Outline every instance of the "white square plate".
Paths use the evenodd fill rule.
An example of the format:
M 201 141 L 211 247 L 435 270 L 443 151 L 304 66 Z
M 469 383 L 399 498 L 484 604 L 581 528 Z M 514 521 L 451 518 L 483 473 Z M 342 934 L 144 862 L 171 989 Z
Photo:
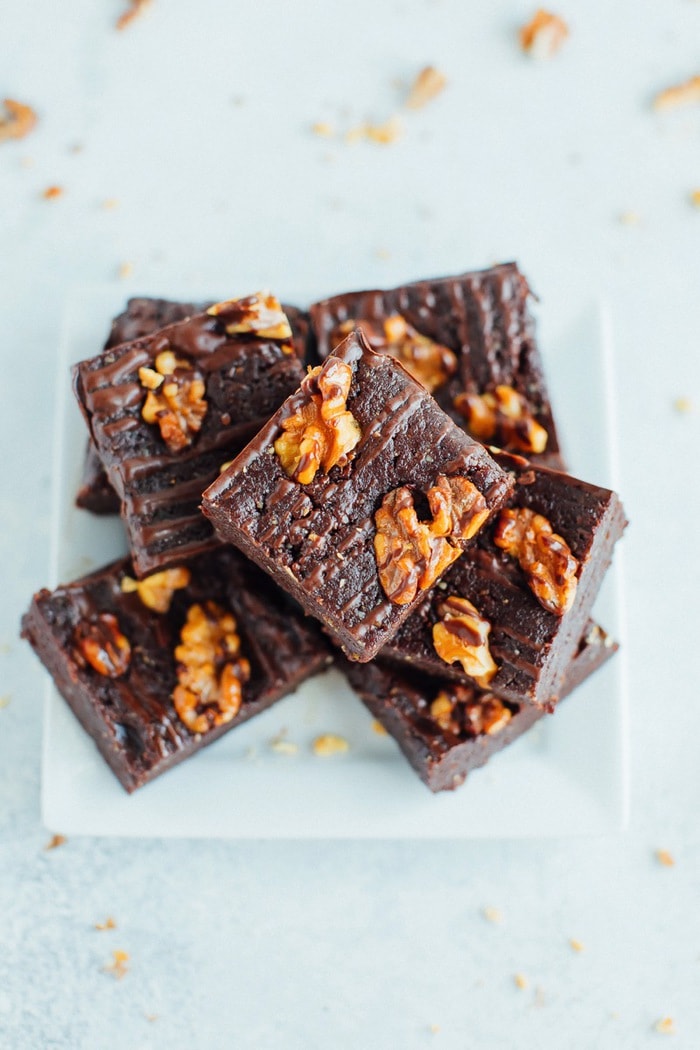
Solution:
M 42 796 L 43 818 L 48 827 L 68 834 L 240 838 L 451 838 L 559 835 L 610 832 L 625 826 L 627 804 L 626 711 L 624 649 L 556 712 L 474 774 L 459 791 L 432 796 L 410 768 L 392 740 L 373 731 L 371 717 L 334 670 L 308 683 L 263 714 L 244 725 L 130 797 L 123 790 L 50 682 L 45 709 Z M 123 307 L 126 291 L 123 286 L 81 289 L 68 304 L 62 339 L 56 419 L 52 583 L 73 579 L 124 553 L 125 543 L 119 519 L 101 519 L 76 509 L 73 502 L 83 461 L 86 431 L 69 386 L 68 363 L 94 355 L 102 345 L 111 317 Z M 610 404 L 613 392 L 611 335 L 603 307 L 592 305 L 558 318 L 548 311 L 541 318 L 540 331 L 553 401 L 568 459 L 575 474 L 597 483 L 615 485 Z M 620 553 L 596 604 L 595 616 L 616 638 L 622 635 L 619 595 Z M 310 743 L 320 732 L 337 732 L 350 742 L 349 753 L 323 759 L 312 754 Z M 271 750 L 269 741 L 281 732 L 299 747 L 294 756 Z M 308 301 L 308 294 L 289 301 Z

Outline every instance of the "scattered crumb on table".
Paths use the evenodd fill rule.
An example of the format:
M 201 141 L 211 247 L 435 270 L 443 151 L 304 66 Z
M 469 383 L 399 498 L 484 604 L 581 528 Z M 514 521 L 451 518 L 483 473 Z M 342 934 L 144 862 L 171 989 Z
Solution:
M 11 694 L 5 694 L 0 697 L 0 710 L 7 708 L 11 702 Z
M 134 271 L 134 267 L 133 263 L 129 262 L 124 262 L 119 265 L 118 271 L 118 275 L 120 279 L 127 279 L 132 276 Z
M 313 753 L 318 756 L 323 757 L 329 757 L 336 754 L 345 753 L 349 750 L 349 743 L 345 738 L 336 734 L 328 733 L 320 735 L 313 740 L 312 747 Z
M 447 79 L 443 73 L 433 66 L 429 65 L 423 68 L 417 75 L 411 87 L 405 104 L 407 108 L 412 109 L 422 108 L 442 93 L 447 85 Z
M 333 137 L 335 133 L 331 123 L 324 121 L 318 121 L 313 124 L 311 128 L 312 133 L 317 136 L 326 138 Z
M 378 720 L 374 719 L 371 724 L 371 727 L 374 732 L 379 735 L 388 735 L 387 731 L 383 725 Z
M 0 142 L 23 138 L 32 131 L 38 120 L 37 115 L 31 107 L 13 99 L 5 98 L 0 109 Z
M 433 1034 L 437 1034 L 441 1031 L 441 1026 L 438 1024 L 434 1023 L 429 1026 L 429 1031 Z
M 675 860 L 672 854 L 667 849 L 656 849 L 655 856 L 660 865 L 667 867 L 673 867 L 675 864 Z
M 492 906 L 487 906 L 483 908 L 482 913 L 485 919 L 490 922 L 496 924 L 502 923 L 504 917 L 501 910 Z
M 59 198 L 64 195 L 64 189 L 57 185 L 51 185 L 42 192 L 42 197 L 47 200 L 54 200 Z
M 116 929 L 117 925 L 115 920 L 110 916 L 103 922 L 94 924 L 94 928 L 99 931 L 104 931 L 109 930 Z
M 402 136 L 403 128 L 400 118 L 395 114 L 383 123 L 366 122 L 350 129 L 345 135 L 345 143 L 352 144 L 363 139 L 369 141 L 384 145 L 392 144 Z
M 520 973 L 516 973 L 513 978 L 515 984 L 518 989 L 524 990 L 528 988 L 528 980 L 524 975 Z
M 129 960 L 129 954 L 121 950 L 113 950 L 112 953 L 113 960 L 111 964 L 102 968 L 102 972 L 109 974 L 118 980 L 122 979 L 128 972 L 128 966 L 126 965 Z
M 569 938 L 569 944 L 572 950 L 578 953 L 584 951 L 584 944 L 579 940 L 575 938 Z
M 519 35 L 520 45 L 523 51 L 535 59 L 548 59 L 553 57 L 560 49 L 570 34 L 567 23 L 559 16 L 543 9 L 538 9 L 532 19 L 520 28 Z
M 653 1026 L 654 1030 L 660 1034 L 671 1035 L 677 1034 L 677 1032 L 673 1018 L 666 1016 L 656 1021 Z
M 117 20 L 116 27 L 119 31 L 128 27 L 139 15 L 143 13 L 144 9 L 150 4 L 151 0 L 128 0 L 128 7 Z
M 288 755 L 293 755 L 297 754 L 299 749 L 297 744 L 291 741 L 286 739 L 286 730 L 283 730 L 270 740 L 269 745 L 271 750 L 279 754 Z
M 700 102 L 700 76 L 693 76 L 683 83 L 669 87 L 656 95 L 653 102 L 653 108 L 658 111 L 664 111 Z
M 114 210 L 118 208 L 120 203 L 117 198 L 108 198 L 103 201 L 102 206 L 103 210 Z
M 67 842 L 66 836 L 59 834 L 54 834 L 44 848 L 45 851 L 53 850 L 62 846 Z
M 693 411 L 694 406 L 692 400 L 684 395 L 675 399 L 674 404 L 674 409 L 681 414 L 686 414 Z
M 625 226 L 632 227 L 637 227 L 641 225 L 641 216 L 636 211 L 628 210 L 620 213 L 618 218 L 620 223 Z

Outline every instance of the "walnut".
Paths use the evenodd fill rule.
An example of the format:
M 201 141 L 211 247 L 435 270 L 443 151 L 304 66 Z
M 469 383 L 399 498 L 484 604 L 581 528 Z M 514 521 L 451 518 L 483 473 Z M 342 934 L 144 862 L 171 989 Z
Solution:
M 312 749 L 314 754 L 320 757 L 330 757 L 334 755 L 348 752 L 349 748 L 349 743 L 345 738 L 336 734 L 326 733 L 315 738 L 312 744 Z
M 440 94 L 445 88 L 447 84 L 447 79 L 438 69 L 432 66 L 426 66 L 416 76 L 405 104 L 410 109 L 416 109 L 421 108 Z
M 482 395 L 461 392 L 454 400 L 454 407 L 464 416 L 470 433 L 480 440 L 489 441 L 495 437 L 500 446 L 528 453 L 540 454 L 545 450 L 549 434 L 535 419 L 526 398 L 510 386 L 498 385 L 493 392 L 487 392 Z
M 250 678 L 250 662 L 240 655 L 240 641 L 234 616 L 211 600 L 201 604 L 193 604 L 188 611 L 186 621 L 180 632 L 181 644 L 176 647 L 174 653 L 177 664 L 178 685 L 173 692 L 173 702 L 178 715 L 187 728 L 194 734 L 203 734 L 215 727 L 231 721 L 240 709 L 242 701 L 242 686 Z
M 545 59 L 553 57 L 559 50 L 569 35 L 569 29 L 565 21 L 560 17 L 543 9 L 538 9 L 532 19 L 520 29 L 520 43 L 523 50 L 536 59 Z
M 431 704 L 430 714 L 442 730 L 458 735 L 476 736 L 485 735 L 494 735 L 506 726 L 512 717 L 512 711 L 498 698 L 489 693 L 483 694 L 478 693 L 472 688 L 463 685 L 455 684 L 440 691 Z
M 0 116 L 0 142 L 23 138 L 32 131 L 37 122 L 37 116 L 32 108 L 15 100 L 7 98 L 3 100 L 4 116 Z
M 465 674 L 472 678 L 481 688 L 486 688 L 498 670 L 490 651 L 488 640 L 491 628 L 490 623 L 481 616 L 473 604 L 464 598 L 454 595 L 447 598 L 438 605 L 437 611 L 440 619 L 433 627 L 433 643 L 438 656 L 448 664 L 459 662 Z
M 153 368 L 143 367 L 139 369 L 139 381 L 148 391 L 141 413 L 144 420 L 150 424 L 158 424 L 162 438 L 171 452 L 177 452 L 191 445 L 196 434 L 200 430 L 208 408 L 205 398 L 206 387 L 202 374 L 185 359 L 176 357 L 172 350 L 167 349 L 160 352 L 156 357 Z
M 374 547 L 380 581 L 385 593 L 392 603 L 402 605 L 412 602 L 418 591 L 428 589 L 462 553 L 459 543 L 474 536 L 487 518 L 489 513 L 484 497 L 469 480 L 461 476 L 447 477 L 441 474 L 426 495 L 433 518 L 431 522 L 419 522 L 410 490 L 405 485 L 388 493 L 376 513 Z
M 335 346 L 359 324 L 374 351 L 389 355 L 399 360 L 413 378 L 431 393 L 444 384 L 457 368 L 457 358 L 451 350 L 417 331 L 401 314 L 396 313 L 379 322 L 366 319 L 348 320 L 340 323 L 331 334 L 331 340 Z
M 345 133 L 345 140 L 348 144 L 352 144 L 363 139 L 384 145 L 392 144 L 400 138 L 403 132 L 402 124 L 398 115 L 394 115 L 382 123 L 367 122 L 351 128 Z
M 576 594 L 579 563 L 562 537 L 554 532 L 551 524 L 547 518 L 527 508 L 507 508 L 500 513 L 494 536 L 494 543 L 518 561 L 528 578 L 529 586 L 542 606 L 554 615 L 561 616 L 572 606 Z
M 323 365 L 310 370 L 302 382 L 301 389 L 308 399 L 295 413 L 282 421 L 281 425 L 283 433 L 274 441 L 274 449 L 286 474 L 302 484 L 311 483 L 319 469 L 327 473 L 334 465 L 345 466 L 361 437 L 361 431 L 358 423 L 346 406 L 352 380 L 352 370 L 348 364 L 330 356 Z
M 287 340 L 292 336 L 291 325 L 278 299 L 267 291 L 262 291 L 246 297 L 224 301 L 213 305 L 207 310 L 208 314 L 220 318 L 228 335 L 249 334 L 262 339 Z
M 148 608 L 159 613 L 168 613 L 175 590 L 187 587 L 190 581 L 191 575 L 189 569 L 182 567 L 168 569 L 154 573 L 139 581 L 127 576 L 122 577 L 120 588 L 123 593 L 137 593 L 142 603 Z
M 117 618 L 113 614 L 102 613 L 92 620 L 80 622 L 75 629 L 74 636 L 76 657 L 83 667 L 86 663 L 103 676 L 111 678 L 118 678 L 125 674 L 130 664 L 131 648 L 129 641 L 121 632 Z

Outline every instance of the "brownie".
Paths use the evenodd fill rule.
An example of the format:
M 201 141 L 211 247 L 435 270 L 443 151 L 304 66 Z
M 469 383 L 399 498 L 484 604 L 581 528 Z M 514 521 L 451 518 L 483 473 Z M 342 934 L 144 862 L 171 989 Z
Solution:
M 530 290 L 527 282 L 515 263 L 505 263 L 485 270 L 449 277 L 422 280 L 393 289 L 346 293 L 315 303 L 309 312 L 318 356 L 322 361 L 355 324 L 362 327 L 374 350 L 396 355 L 415 377 L 424 382 L 448 414 L 475 437 L 558 469 L 564 468 L 529 304 Z
M 342 667 L 352 686 L 373 715 L 396 741 L 419 776 L 433 792 L 455 789 L 463 783 L 468 773 L 486 763 L 491 756 L 511 743 L 545 715 L 545 710 L 525 703 L 500 700 L 490 692 L 397 667 L 380 660 L 361 665 L 344 661 Z M 567 670 L 561 696 L 567 695 L 612 656 L 618 647 L 599 626 L 590 623 Z
M 135 571 L 140 576 L 211 548 L 215 543 L 211 528 L 198 509 L 201 493 L 303 378 L 304 334 L 290 335 L 288 325 L 256 331 L 247 306 L 254 302 L 264 311 L 263 296 L 221 304 L 135 340 L 117 346 L 73 368 L 75 392 L 108 477 L 119 496 Z M 175 392 L 169 400 L 162 392 Z
M 626 524 L 623 508 L 616 493 L 507 454 L 493 451 L 495 460 L 514 477 L 516 484 L 507 506 L 483 528 L 470 549 L 450 568 L 442 580 L 382 651 L 382 657 L 457 681 L 485 685 L 499 697 L 551 709 L 562 694 L 564 678 L 612 555 L 613 549 Z M 467 647 L 478 643 L 473 631 L 480 632 L 492 658 L 481 682 L 482 663 L 476 662 L 476 675 L 470 675 L 471 662 L 458 662 L 469 650 L 461 646 L 459 634 Z M 521 524 L 545 546 L 531 545 L 526 532 L 515 551 L 504 546 L 504 529 L 516 530 Z M 554 582 L 544 596 L 541 583 L 545 558 Z M 530 554 L 531 564 L 522 562 L 517 553 Z M 565 580 L 556 581 L 563 568 Z
M 119 561 L 70 584 L 38 592 L 22 622 L 22 635 L 29 641 L 55 681 L 57 687 L 123 786 L 129 793 L 269 706 L 332 662 L 327 646 L 314 622 L 305 618 L 266 576 L 231 548 L 220 548 L 190 561 L 185 568 L 167 570 L 143 581 L 138 592 L 129 560 Z M 197 677 L 205 657 L 213 661 L 216 682 L 200 680 L 199 693 L 178 694 L 186 664 Z M 208 635 L 219 646 L 215 657 L 202 647 L 203 632 L 227 628 L 225 636 Z M 240 652 L 224 618 L 233 613 Z M 143 603 L 142 595 L 163 610 L 170 596 L 169 608 L 159 612 Z M 170 592 L 162 587 L 164 577 L 178 587 Z M 210 703 L 190 703 L 203 695 Z M 188 641 L 188 652 L 174 650 Z M 219 693 L 219 706 L 210 702 Z
M 86 448 L 81 481 L 75 500 L 77 506 L 98 515 L 118 514 L 120 509 L 120 501 L 115 490 L 109 481 L 93 442 L 88 440 Z
M 387 642 L 451 559 L 455 560 L 486 518 L 503 504 L 512 486 L 512 478 L 474 441 L 454 423 L 393 358 L 372 352 L 361 333 L 353 333 L 318 367 L 204 495 L 202 507 L 222 541 L 235 543 L 331 630 L 348 655 L 367 661 Z

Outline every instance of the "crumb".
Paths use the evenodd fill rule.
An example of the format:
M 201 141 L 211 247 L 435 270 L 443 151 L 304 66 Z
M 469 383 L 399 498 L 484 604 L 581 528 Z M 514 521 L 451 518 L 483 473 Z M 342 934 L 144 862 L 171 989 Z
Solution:
M 690 202 L 694 207 L 700 208 L 700 189 L 696 189 L 691 192 L 689 196 Z
M 53 850 L 65 844 L 67 840 L 65 836 L 60 834 L 54 834 L 44 848 L 45 851 Z
M 331 124 L 323 121 L 319 121 L 314 123 L 311 127 L 312 133 L 317 136 L 329 138 L 334 136 L 334 130 Z
M 375 254 L 378 259 L 385 260 L 389 259 L 391 257 L 391 253 L 386 249 L 380 249 L 382 248 L 376 250 Z
M 674 1035 L 676 1034 L 675 1022 L 674 1022 L 673 1018 L 667 1016 L 656 1021 L 653 1026 L 654 1030 L 661 1034 Z
M 417 109 L 424 106 L 438 96 L 447 86 L 447 79 L 435 66 L 426 66 L 417 75 L 412 85 L 405 104 L 408 109 Z
M 297 754 L 299 749 L 297 744 L 284 738 L 286 735 L 286 730 L 283 730 L 270 740 L 269 745 L 272 750 L 279 754 L 290 755 Z
M 657 860 L 662 866 L 671 867 L 675 865 L 675 860 L 671 853 L 664 849 L 656 849 L 655 855 Z
M 534 1003 L 535 1007 L 540 1008 L 544 1007 L 545 1003 L 545 995 L 544 991 L 542 987 L 538 986 L 535 990 Z
M 322 757 L 328 757 L 336 754 L 345 753 L 349 750 L 349 745 L 347 740 L 341 736 L 329 733 L 316 737 L 312 744 L 312 749 L 315 755 Z
M 0 111 L 0 142 L 23 138 L 31 132 L 37 123 L 37 116 L 34 110 L 29 106 L 12 99 L 6 98 L 3 102 Z
M 120 203 L 117 198 L 106 198 L 102 204 L 102 208 L 106 210 L 114 210 L 118 208 Z
M 119 30 L 123 30 L 143 12 L 150 2 L 150 0 L 128 0 L 129 5 L 127 9 L 118 19 L 115 27 Z
M 63 196 L 64 192 L 63 188 L 57 185 L 53 185 L 46 188 L 42 193 L 42 197 L 47 200 L 53 200 Z
M 584 944 L 579 940 L 575 938 L 570 938 L 569 944 L 573 951 L 579 953 L 584 950 Z
M 159 1019 L 159 1015 L 155 1014 L 144 1014 L 145 1019 L 150 1023 L 152 1023 L 158 1020 Z
M 0 697 L 0 710 L 6 708 L 10 705 L 11 701 L 11 694 L 5 694 Z
M 352 128 L 345 134 L 345 143 L 352 144 L 363 139 L 384 145 L 393 143 L 399 139 L 402 133 L 402 125 L 398 116 L 394 115 L 382 124 L 365 123 Z
M 116 922 L 112 917 L 108 917 L 103 923 L 95 923 L 94 928 L 99 931 L 103 931 L 107 930 L 116 929 Z
M 134 269 L 133 263 L 129 262 L 125 262 L 119 265 L 118 272 L 118 277 L 123 280 L 130 278 L 133 275 Z
M 438 1034 L 441 1030 L 441 1026 L 438 1024 L 434 1023 L 429 1026 L 429 1031 L 433 1034 Z
M 653 108 L 658 111 L 662 111 L 700 102 L 700 76 L 695 76 L 681 84 L 676 85 L 662 91 L 655 96 L 653 103 Z
M 371 727 L 374 732 L 379 735 L 388 735 L 386 730 L 382 723 L 375 719 L 371 722 Z
M 543 9 L 538 9 L 532 19 L 520 29 L 519 34 L 521 49 L 535 59 L 548 59 L 552 57 L 558 52 L 569 35 L 569 29 L 567 23 L 560 17 Z
M 528 985 L 527 977 L 519 973 L 514 975 L 514 982 L 517 988 L 523 990 L 527 989 Z
M 113 962 L 108 966 L 102 967 L 102 972 L 110 974 L 116 979 L 122 979 L 128 972 L 128 968 L 126 965 L 129 959 L 129 954 L 121 950 L 113 950 L 112 954 L 113 958 Z
M 619 222 L 623 225 L 630 227 L 637 227 L 641 225 L 641 218 L 639 214 L 631 210 L 620 213 L 619 218 Z
M 491 923 L 498 924 L 502 923 L 504 917 L 502 912 L 497 908 L 491 906 L 483 907 L 483 911 L 482 913 L 485 919 Z
M 686 414 L 693 411 L 694 407 L 692 400 L 684 395 L 674 400 L 674 409 L 681 414 Z

